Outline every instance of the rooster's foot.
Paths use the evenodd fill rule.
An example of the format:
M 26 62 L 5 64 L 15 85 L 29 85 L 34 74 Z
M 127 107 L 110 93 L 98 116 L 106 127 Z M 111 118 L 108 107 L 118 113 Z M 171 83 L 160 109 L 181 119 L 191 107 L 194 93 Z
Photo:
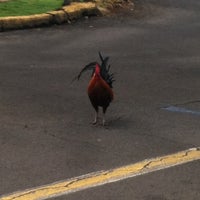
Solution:
M 93 121 L 92 124 L 95 125 L 97 124 L 97 121 Z

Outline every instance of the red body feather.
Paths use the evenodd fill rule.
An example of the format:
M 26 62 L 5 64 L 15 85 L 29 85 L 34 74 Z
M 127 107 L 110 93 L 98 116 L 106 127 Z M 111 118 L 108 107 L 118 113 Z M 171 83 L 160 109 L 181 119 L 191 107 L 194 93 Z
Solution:
M 96 65 L 95 70 L 95 71 L 92 78 L 89 83 L 88 88 L 88 95 L 91 102 L 96 111 L 98 110 L 98 106 L 103 107 L 103 111 L 105 112 L 110 103 L 113 99 L 114 95 L 113 96 L 113 92 L 109 85 L 103 79 L 100 74 L 100 69 L 98 65 Z

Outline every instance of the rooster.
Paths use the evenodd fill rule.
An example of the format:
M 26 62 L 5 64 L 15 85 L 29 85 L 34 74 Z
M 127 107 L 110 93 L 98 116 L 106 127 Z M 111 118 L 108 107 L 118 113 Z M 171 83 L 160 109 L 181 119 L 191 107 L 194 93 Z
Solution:
M 110 68 L 110 65 L 108 65 L 109 56 L 104 58 L 103 57 L 99 51 L 99 56 L 101 61 L 101 65 L 97 62 L 92 62 L 87 65 L 84 67 L 76 78 L 79 80 L 82 73 L 88 70 L 92 70 L 92 76 L 90 81 L 89 82 L 87 91 L 90 101 L 92 105 L 95 110 L 95 117 L 93 123 L 94 124 L 96 124 L 98 120 L 99 108 L 100 107 L 102 107 L 103 114 L 102 121 L 103 127 L 105 124 L 105 115 L 106 111 L 114 96 L 112 89 L 112 85 L 115 80 L 113 74 L 109 72 Z

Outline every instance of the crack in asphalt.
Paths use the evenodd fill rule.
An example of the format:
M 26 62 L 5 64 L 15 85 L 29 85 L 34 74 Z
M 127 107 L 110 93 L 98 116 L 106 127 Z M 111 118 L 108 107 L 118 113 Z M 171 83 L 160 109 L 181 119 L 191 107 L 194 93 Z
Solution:
M 191 101 L 187 101 L 182 103 L 172 104 L 175 106 L 179 106 L 191 104 L 200 103 L 200 100 L 193 100 Z
M 66 12 L 66 10 L 62 8 L 59 10 L 61 10 L 66 14 L 67 18 L 67 23 L 70 24 L 71 24 L 72 20 L 68 12 Z
M 37 188 L 32 188 L 32 189 L 14 193 L 9 196 L 5 196 L 0 199 L 5 199 L 14 200 L 20 198 L 31 198 L 27 195 L 34 195 L 30 197 L 33 199 L 46 199 L 60 195 L 59 196 L 92 187 L 103 185 L 108 183 L 115 182 L 121 180 L 138 175 L 140 175 L 151 172 L 171 167 L 177 165 L 189 162 L 200 159 L 199 150 L 200 152 L 200 147 L 195 147 L 178 153 L 165 156 L 159 158 L 155 158 L 130 165 L 124 166 L 120 168 L 110 169 L 112 170 L 100 171 L 91 173 L 63 181 L 53 183 L 45 186 L 41 186 Z M 138 164 L 142 163 L 142 167 L 138 169 Z M 151 164 L 156 162 L 155 166 Z M 181 160 L 185 157 L 189 157 L 188 158 Z M 161 163 L 166 160 L 166 163 Z M 190 156 L 189 154 L 193 154 Z M 49 189 L 49 193 L 47 192 Z M 192 153 L 197 152 L 194 154 Z
M 153 163 L 161 162 L 168 159 L 170 157 L 166 157 L 164 158 L 160 158 L 162 159 L 150 161 L 142 167 L 141 171 L 148 169 L 149 169 L 149 166 Z M 190 152 L 195 150 L 198 151 L 200 150 L 200 148 L 196 147 L 198 148 L 194 148 L 190 149 L 183 154 L 184 155 L 179 156 L 179 158 L 187 157 Z
M 54 187 L 56 186 L 53 186 L 53 187 L 50 185 L 45 186 L 47 187 L 37 188 L 37 191 L 34 188 L 30 191 L 24 192 L 23 194 L 17 195 L 9 199 L 10 200 L 12 200 L 25 196 L 36 193 L 36 192 L 42 191 L 55 189 L 68 188 L 75 183 L 77 183 L 79 181 L 84 180 L 89 178 L 93 178 L 97 177 L 101 175 L 106 175 L 113 171 L 114 170 L 111 170 L 107 171 L 101 171 L 94 173 L 87 174 L 76 178 L 71 181 L 68 183 L 64 185 Z M 59 184 L 59 182 L 56 183 Z M 73 190 L 73 189 L 74 188 L 70 189 Z M 55 197 L 55 194 L 54 195 Z
M 153 163 L 161 162 L 161 161 L 166 159 L 167 158 L 163 158 L 155 161 L 151 161 L 144 165 L 141 169 L 141 171 L 148 169 L 149 169 L 148 166 L 149 166 Z

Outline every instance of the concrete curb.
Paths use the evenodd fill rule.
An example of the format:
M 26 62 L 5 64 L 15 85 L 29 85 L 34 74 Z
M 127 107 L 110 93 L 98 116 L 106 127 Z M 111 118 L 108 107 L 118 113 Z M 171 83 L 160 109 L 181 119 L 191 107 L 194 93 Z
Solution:
M 89 2 L 87 3 L 73 3 L 68 6 L 64 6 L 60 9 L 61 10 L 48 12 L 43 14 L 39 14 L 27 16 L 23 16 L 5 17 L 0 17 L 0 31 L 10 30 L 17 29 L 31 28 L 36 27 L 47 26 L 51 24 L 60 24 L 65 22 L 69 22 L 72 20 L 74 20 L 86 15 L 98 15 L 101 13 L 97 7 L 95 3 Z

